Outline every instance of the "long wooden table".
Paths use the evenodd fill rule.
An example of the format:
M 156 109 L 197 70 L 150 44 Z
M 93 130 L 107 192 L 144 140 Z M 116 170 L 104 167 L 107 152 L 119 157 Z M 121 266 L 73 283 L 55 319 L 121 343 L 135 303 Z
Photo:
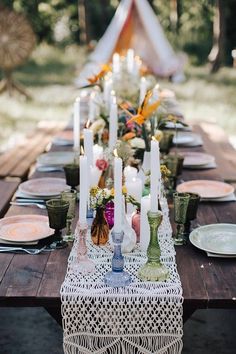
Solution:
M 60 288 L 65 276 L 67 265 L 67 259 L 70 252 L 70 246 L 64 249 L 42 254 L 35 256 L 20 254 L 0 254 L 0 306 L 5 306 L 44 307 L 60 324 L 61 320 L 61 311 Z M 235 259 L 228 259 L 210 258 L 203 252 L 190 245 L 177 247 L 177 261 L 178 269 L 182 283 L 184 299 L 184 317 L 185 321 L 196 309 L 217 308 L 236 308 L 236 264 Z M 236 202 L 230 202 L 218 203 L 201 203 L 199 209 L 197 222 L 201 225 L 220 222 L 235 223 L 236 219 Z M 197 179 L 220 179 L 217 168 L 209 170 L 184 170 L 181 178 L 184 180 Z M 8 211 L 7 216 L 20 214 L 46 214 L 46 210 L 40 210 L 35 207 L 27 207 L 12 206 Z M 64 177 L 63 173 L 43 173 L 35 172 L 31 178 L 47 176 L 51 176 Z M 191 151 L 200 151 L 204 150 L 200 147 L 191 149 Z M 64 150 L 64 147 L 54 147 L 53 150 Z

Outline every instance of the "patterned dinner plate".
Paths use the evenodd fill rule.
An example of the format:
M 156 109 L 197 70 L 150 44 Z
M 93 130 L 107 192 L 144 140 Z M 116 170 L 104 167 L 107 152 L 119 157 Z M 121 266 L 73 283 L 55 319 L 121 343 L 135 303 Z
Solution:
M 66 183 L 65 179 L 61 178 L 45 177 L 41 178 L 40 178 L 29 180 L 20 184 L 19 189 L 19 191 L 29 196 L 46 197 L 52 197 L 60 195 L 61 192 L 65 190 L 69 189 L 69 187 Z
M 0 238 L 7 241 L 22 242 L 30 242 L 42 239 L 48 237 L 54 233 L 54 230 L 49 227 L 48 220 L 48 216 L 36 215 L 19 215 L 7 217 L 0 219 Z
M 194 167 L 203 166 L 214 162 L 215 160 L 214 156 L 208 154 L 197 152 L 182 152 L 181 155 L 184 156 L 184 161 L 183 166 L 186 167 Z
M 182 192 L 180 193 L 186 192 L 199 194 L 201 198 L 210 199 L 220 198 L 225 197 L 233 193 L 234 191 L 234 187 L 229 184 L 217 181 L 209 180 L 191 180 L 193 181 L 188 181 L 181 184 L 177 186 L 177 192 Z
M 209 225 L 202 226 L 196 229 L 191 232 L 189 238 L 191 243 L 196 247 L 202 250 L 216 254 L 227 255 L 236 255 L 236 224 L 211 224 Z

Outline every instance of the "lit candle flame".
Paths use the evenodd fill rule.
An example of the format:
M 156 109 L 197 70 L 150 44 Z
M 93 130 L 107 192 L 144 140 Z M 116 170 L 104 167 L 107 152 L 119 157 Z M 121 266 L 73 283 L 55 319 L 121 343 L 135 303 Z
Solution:
M 86 129 L 88 129 L 90 125 L 90 121 L 89 118 L 86 124 Z
M 119 157 L 117 151 L 117 149 L 114 149 L 113 153 L 115 157 L 119 158 L 117 157 Z
M 81 146 L 80 151 L 81 151 L 81 155 L 84 155 L 84 150 L 83 146 Z
M 152 140 L 157 142 L 158 140 L 154 137 L 156 136 L 152 136 Z
M 75 102 L 80 102 L 80 97 L 78 96 L 75 100 Z

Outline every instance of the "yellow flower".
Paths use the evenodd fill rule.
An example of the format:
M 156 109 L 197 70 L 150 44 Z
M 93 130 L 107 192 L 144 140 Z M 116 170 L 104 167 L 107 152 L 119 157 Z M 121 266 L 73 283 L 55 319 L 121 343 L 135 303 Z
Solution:
M 125 185 L 123 185 L 122 188 L 122 192 L 123 194 L 127 194 L 127 189 Z
M 111 196 L 114 197 L 115 193 L 115 191 L 113 187 L 110 192 Z
M 99 190 L 99 187 L 98 186 L 95 186 L 91 187 L 90 191 L 90 195 L 93 197 L 97 197 L 96 196 Z

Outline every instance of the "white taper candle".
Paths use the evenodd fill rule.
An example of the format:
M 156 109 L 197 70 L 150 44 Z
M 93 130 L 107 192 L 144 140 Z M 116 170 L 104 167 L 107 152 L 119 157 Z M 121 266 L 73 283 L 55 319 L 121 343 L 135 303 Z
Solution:
M 80 156 L 80 193 L 79 212 L 79 220 L 81 224 L 87 223 L 86 222 L 87 209 L 88 189 L 88 177 L 87 179 L 88 170 L 87 157 L 85 156 Z
M 118 157 L 114 157 L 114 188 L 115 192 L 114 201 L 114 232 L 121 232 L 122 214 L 122 159 Z
M 158 210 L 159 187 L 160 181 L 160 162 L 159 149 L 159 145 L 158 141 L 152 139 L 151 144 L 151 168 L 150 183 L 150 187 L 151 207 L 151 212 L 157 212 Z
M 80 149 L 80 99 L 79 97 L 75 100 L 74 104 L 73 119 L 73 131 L 74 145 L 74 149 L 75 151 L 79 151 Z
M 118 110 L 116 101 L 116 97 L 113 97 L 110 108 L 109 125 L 109 148 L 112 149 L 113 149 L 117 141 L 118 120 Z

